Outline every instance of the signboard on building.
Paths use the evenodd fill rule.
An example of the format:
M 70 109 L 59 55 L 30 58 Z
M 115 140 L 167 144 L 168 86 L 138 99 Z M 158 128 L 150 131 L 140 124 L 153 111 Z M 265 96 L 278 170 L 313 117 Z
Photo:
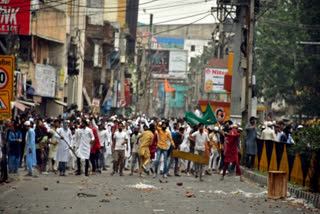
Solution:
M 36 64 L 35 75 L 35 95 L 46 97 L 54 98 L 55 96 L 56 88 L 57 72 L 55 68 L 51 66 L 48 65 Z
M 169 77 L 172 76 L 176 77 L 177 78 L 185 78 L 185 76 L 187 69 L 187 51 L 170 51 L 169 64 Z
M 30 35 L 30 27 L 31 1 L 21 0 L 0 0 L 0 33 L 6 33 L 11 32 L 15 34 L 26 35 Z
M 146 54 L 147 56 L 148 63 L 150 72 L 152 72 L 152 74 L 168 74 L 169 72 L 169 51 L 167 50 L 147 50 Z
M 226 69 L 222 68 L 206 68 L 205 71 L 205 92 L 210 93 L 226 93 L 225 89 L 224 88 L 224 83 L 225 75 L 226 75 L 228 71 L 227 67 Z
M 152 47 L 156 47 L 158 49 L 184 49 L 184 39 L 176 38 L 171 38 L 157 37 L 153 37 L 152 40 Z
M 146 53 L 148 66 L 153 78 L 170 79 L 185 79 L 186 77 L 187 65 L 187 51 L 181 50 L 161 50 L 157 49 L 159 50 L 147 50 Z
M 11 101 L 13 101 L 13 94 L 14 68 L 14 57 L 12 56 L 0 56 L 0 120 L 4 120 L 9 119 L 12 117 L 11 105 Z
M 14 72 L 15 84 L 15 98 L 18 99 L 24 96 L 26 96 L 26 85 L 27 77 L 27 73 L 22 72 L 18 71 L 16 71 Z

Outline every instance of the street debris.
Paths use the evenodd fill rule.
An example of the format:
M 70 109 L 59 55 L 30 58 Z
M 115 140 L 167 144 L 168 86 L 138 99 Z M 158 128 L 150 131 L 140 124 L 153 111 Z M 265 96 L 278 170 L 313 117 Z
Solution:
M 219 190 L 214 191 L 215 194 L 220 194 L 227 195 L 227 193 L 224 193 L 226 192 Z
M 111 200 L 103 199 L 98 202 L 103 203 L 109 203 L 110 201 Z
M 127 185 L 127 187 L 132 188 L 136 188 L 134 189 L 145 191 L 157 190 L 158 188 L 152 185 L 144 184 L 140 182 L 141 183 L 139 183 L 135 185 Z
M 58 184 L 61 182 L 58 180 L 55 182 Z
M 183 186 L 183 183 L 181 181 L 180 183 L 176 183 L 177 186 Z
M 110 195 L 107 191 L 105 194 L 105 196 L 109 196 Z
M 245 192 L 245 191 L 239 189 L 236 191 L 232 191 L 234 192 L 227 193 L 221 190 L 217 190 L 212 193 L 226 195 L 241 195 L 248 198 L 254 198 L 252 197 L 256 198 L 263 197 L 267 195 L 267 191 L 265 191 L 258 193 Z
M 153 212 L 165 212 L 165 210 L 163 209 L 153 209 Z
M 239 190 L 232 192 L 230 192 L 234 195 L 239 195 L 239 194 L 244 196 L 248 198 L 249 198 L 256 197 L 254 198 L 262 197 L 266 195 L 267 195 L 267 191 L 265 191 L 258 193 L 252 193 L 243 191 L 239 189 Z
M 167 180 L 163 180 L 159 179 L 159 182 L 162 183 L 168 183 L 168 181 Z
M 43 189 L 46 191 L 48 191 L 48 187 L 46 185 Z
M 315 208 L 313 204 L 304 199 L 298 199 L 293 197 L 289 197 L 285 199 L 287 200 L 282 202 L 289 202 L 296 206 L 305 208 L 310 210 L 311 211 L 319 211 L 319 209 Z
M 196 196 L 192 193 L 188 192 L 186 192 L 185 196 L 189 198 L 194 197 Z
M 80 197 L 95 197 L 98 195 L 84 193 L 77 193 L 77 196 Z

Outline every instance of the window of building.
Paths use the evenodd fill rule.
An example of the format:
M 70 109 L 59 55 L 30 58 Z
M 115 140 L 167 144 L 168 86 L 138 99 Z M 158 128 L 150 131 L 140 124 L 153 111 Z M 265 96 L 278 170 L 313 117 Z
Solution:
M 195 45 L 191 45 L 191 51 L 194 52 L 195 50 Z

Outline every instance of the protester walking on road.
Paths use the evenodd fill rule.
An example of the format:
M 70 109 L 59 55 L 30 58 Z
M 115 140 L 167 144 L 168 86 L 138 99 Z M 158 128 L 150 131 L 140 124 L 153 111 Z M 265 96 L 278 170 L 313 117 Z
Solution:
M 247 125 L 245 131 L 246 129 L 247 135 L 245 152 L 246 156 L 246 164 L 248 168 L 252 168 L 254 164 L 254 158 L 257 153 L 257 141 L 256 143 L 257 137 L 257 132 L 255 120 L 257 119 L 255 117 L 251 117 L 249 121 L 251 122 Z
M 19 123 L 16 121 L 15 120 L 14 124 L 8 134 L 8 143 L 9 141 L 8 150 L 8 159 L 9 173 L 17 173 L 18 169 L 20 165 L 20 152 L 21 154 L 20 148 L 20 144 L 22 141 L 22 134 L 19 127 Z
M 138 161 L 139 163 L 139 167 L 140 165 L 139 157 L 138 153 L 141 140 L 141 139 L 137 138 L 139 137 L 139 133 L 140 127 L 135 125 L 133 134 L 131 136 L 131 167 L 131 171 L 130 175 L 133 175 L 134 170 L 137 163 Z
M 89 176 L 88 170 L 89 168 L 89 164 L 90 150 L 92 142 L 95 140 L 92 130 L 88 127 L 88 122 L 84 119 L 82 119 L 80 127 L 81 128 L 76 131 L 76 136 L 75 138 L 79 145 L 77 152 L 76 150 L 77 160 L 77 171 L 76 175 L 81 175 L 81 159 L 84 159 L 85 161 L 85 176 Z
M 139 148 L 139 156 L 140 162 L 139 173 L 140 177 L 142 176 L 142 172 L 145 171 L 148 175 L 149 173 L 146 167 L 150 161 L 150 152 L 149 148 L 151 145 L 153 141 L 154 136 L 155 128 L 153 124 L 151 124 L 148 130 L 146 130 L 141 134 L 139 135 L 138 140 L 142 141 L 141 142 Z
M 171 145 L 175 148 L 175 147 L 174 143 L 172 139 L 169 131 L 167 131 L 167 124 L 164 122 L 161 123 L 161 128 L 159 127 L 157 123 L 155 123 L 155 126 L 158 133 L 158 141 L 156 154 L 155 169 L 155 173 L 154 177 L 157 177 L 158 171 L 159 161 L 161 157 L 162 154 L 163 156 L 164 164 L 163 177 L 165 178 L 168 176 L 164 173 L 167 172 L 167 164 L 168 146 L 167 141 L 169 141 Z
M 227 168 L 228 170 L 229 163 L 235 163 L 236 165 L 236 172 L 240 177 L 240 181 L 242 181 L 240 165 L 239 166 L 238 151 L 238 145 L 240 134 L 238 130 L 238 127 L 234 124 L 233 126 L 232 124 L 230 131 L 228 132 L 223 132 L 222 130 L 222 133 L 225 137 L 225 153 L 224 162 L 223 173 L 221 179 L 222 180 L 224 180 L 224 177 L 226 173 Z
M 194 132 L 189 138 L 191 140 L 195 142 L 195 153 L 196 155 L 205 156 L 205 148 L 208 143 L 209 140 L 207 132 L 204 131 L 204 126 L 201 122 L 198 127 L 198 131 Z M 199 177 L 201 182 L 202 180 L 203 182 L 202 176 L 203 172 L 203 165 L 198 163 L 195 163 L 195 176 L 196 178 Z
M 68 121 L 64 121 L 63 124 L 63 128 L 59 128 L 57 131 L 56 138 L 59 139 L 58 149 L 56 155 L 55 159 L 59 164 L 59 168 L 60 176 L 65 176 L 66 169 L 66 165 L 69 160 L 69 154 L 70 156 L 69 148 L 72 144 L 72 135 L 71 131 L 68 126 Z
M 25 175 L 30 176 L 34 175 L 33 174 L 33 169 L 32 167 L 37 165 L 36 153 L 35 138 L 35 132 L 33 128 L 31 128 L 31 124 L 30 121 L 26 121 L 24 125 L 25 125 L 28 131 L 27 131 L 25 152 L 26 160 L 26 164 L 28 168 L 28 173 Z
M 120 176 L 123 176 L 123 172 L 125 157 L 125 149 L 127 148 L 126 145 L 128 142 L 128 137 L 126 132 L 124 131 L 123 130 L 123 124 L 119 122 L 118 129 L 114 134 L 113 137 L 112 151 L 114 158 L 113 171 L 111 175 L 115 175 L 114 174 L 119 171 Z

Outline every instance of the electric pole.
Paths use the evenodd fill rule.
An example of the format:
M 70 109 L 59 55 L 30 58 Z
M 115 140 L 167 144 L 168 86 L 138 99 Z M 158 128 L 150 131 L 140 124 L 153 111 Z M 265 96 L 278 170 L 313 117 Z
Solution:
M 247 50 L 248 56 L 247 61 L 248 59 L 247 66 L 247 78 L 246 85 L 247 83 L 246 92 L 246 98 L 247 96 L 246 103 L 246 112 L 247 112 L 246 116 L 245 121 L 248 121 L 251 116 L 256 116 L 257 99 L 255 96 L 253 97 L 252 91 L 255 84 L 255 77 L 253 74 L 253 58 L 254 38 L 254 33 L 255 15 L 254 10 L 255 5 L 255 1 L 254 0 L 250 0 L 249 10 L 248 27 L 248 45 Z
M 233 31 L 235 34 L 233 41 L 233 45 L 232 50 L 234 55 L 233 60 L 232 84 L 231 100 L 230 119 L 233 120 L 238 120 L 239 123 L 242 119 L 241 98 L 242 87 L 242 70 L 241 66 L 239 66 L 241 63 L 241 57 L 242 59 L 240 47 L 243 39 L 242 34 L 243 36 L 243 30 L 244 22 L 246 18 L 246 7 L 240 6 L 238 6 L 237 11 L 236 18 L 234 21 L 234 27 Z

